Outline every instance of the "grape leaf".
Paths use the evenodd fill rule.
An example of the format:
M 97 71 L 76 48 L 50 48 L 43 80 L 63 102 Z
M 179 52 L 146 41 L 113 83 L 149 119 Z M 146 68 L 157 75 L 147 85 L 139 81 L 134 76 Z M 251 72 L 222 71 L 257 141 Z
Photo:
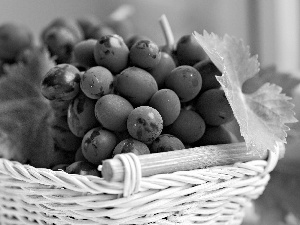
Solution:
M 278 142 L 286 143 L 286 139 L 289 128 L 285 123 L 294 123 L 298 121 L 294 116 L 293 107 L 294 105 L 290 102 L 291 98 L 281 93 L 282 88 L 275 84 L 265 83 L 253 93 L 243 93 L 242 88 L 243 84 L 249 79 L 255 76 L 259 71 L 260 65 L 256 56 L 250 56 L 249 48 L 244 45 L 242 41 L 225 34 L 222 39 L 213 33 L 210 34 L 204 31 L 203 36 L 196 32 L 193 33 L 198 42 L 203 48 L 213 62 L 222 73 L 222 76 L 216 77 L 224 90 L 227 98 L 233 110 L 236 119 L 240 127 L 241 134 L 244 138 L 248 149 L 262 154 L 267 149 L 274 150 Z
M 50 68 L 54 66 L 54 63 L 45 49 L 35 48 L 28 51 L 20 63 L 5 67 L 5 73 L 0 79 L 0 157 L 21 162 L 30 164 L 37 167 L 49 167 L 53 164 L 65 161 L 67 158 L 66 154 L 55 150 L 49 123 L 53 117 L 53 113 L 49 103 L 41 94 L 40 89 L 40 84 L 43 77 Z

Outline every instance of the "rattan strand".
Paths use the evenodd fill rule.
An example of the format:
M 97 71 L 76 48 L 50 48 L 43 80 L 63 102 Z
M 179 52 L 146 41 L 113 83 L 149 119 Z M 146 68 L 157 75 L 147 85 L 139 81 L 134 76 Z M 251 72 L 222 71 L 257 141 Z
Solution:
M 259 160 L 225 166 L 214 167 L 190 171 L 180 171 L 170 174 L 161 174 L 149 177 L 139 178 L 138 166 L 131 160 L 127 158 L 131 172 L 135 174 L 129 176 L 130 182 L 125 183 L 107 182 L 101 178 L 90 176 L 71 175 L 61 171 L 54 171 L 46 169 L 40 169 L 3 159 L 0 159 L 0 217 L 1 225 L 53 224 L 62 225 L 76 224 L 85 225 L 108 224 L 106 225 L 129 224 L 135 225 L 140 224 L 146 225 L 191 224 L 235 225 L 241 224 L 243 217 L 243 209 L 255 199 L 261 195 L 270 178 L 269 172 L 276 166 L 278 158 L 278 152 L 270 152 L 268 160 Z

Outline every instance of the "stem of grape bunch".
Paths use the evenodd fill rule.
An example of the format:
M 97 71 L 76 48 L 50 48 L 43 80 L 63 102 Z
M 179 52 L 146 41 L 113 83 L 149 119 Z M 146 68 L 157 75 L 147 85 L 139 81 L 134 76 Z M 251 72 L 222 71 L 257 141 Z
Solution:
M 173 33 L 171 27 L 167 18 L 165 14 L 164 14 L 160 17 L 159 22 L 161 27 L 166 41 L 166 48 L 171 50 L 171 51 L 175 49 L 175 41 Z

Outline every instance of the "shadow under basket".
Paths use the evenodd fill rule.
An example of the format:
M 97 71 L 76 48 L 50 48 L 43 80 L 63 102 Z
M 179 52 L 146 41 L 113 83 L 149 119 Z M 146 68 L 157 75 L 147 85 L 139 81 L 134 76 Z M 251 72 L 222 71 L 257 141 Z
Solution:
M 69 174 L 63 171 L 53 171 L 49 169 L 33 167 L 4 159 L 0 159 L 0 225 L 33 225 L 40 224 L 73 225 L 123 225 L 127 224 L 160 225 L 196 224 L 209 225 L 237 225 L 242 223 L 244 216 L 244 211 L 254 199 L 258 198 L 263 192 L 270 178 L 269 174 L 275 167 L 278 161 L 280 149 L 276 151 L 267 151 L 266 158 L 233 163 L 226 165 L 216 165 L 198 169 L 186 170 L 180 170 L 170 173 L 162 173 L 144 177 L 139 162 L 139 156 L 134 156 L 134 159 L 127 162 L 136 161 L 138 166 L 126 162 L 125 158 L 134 154 L 122 154 L 121 158 L 125 169 L 125 178 L 121 181 L 108 181 L 101 177 Z M 227 147 L 238 146 L 230 143 Z

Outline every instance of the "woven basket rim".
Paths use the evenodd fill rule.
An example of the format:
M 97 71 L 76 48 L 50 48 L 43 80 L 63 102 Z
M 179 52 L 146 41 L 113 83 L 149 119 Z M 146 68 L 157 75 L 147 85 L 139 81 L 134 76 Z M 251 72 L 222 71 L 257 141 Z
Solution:
M 25 183 L 51 186 L 55 186 L 58 188 L 66 188 L 74 191 L 95 193 L 94 194 L 100 193 L 121 194 L 123 190 L 123 182 L 109 182 L 100 177 L 88 175 L 69 174 L 63 171 L 55 171 L 45 168 L 36 168 L 30 165 L 26 165 L 16 161 L 11 161 L 0 157 L 0 175 L 4 174 Z M 218 180 L 224 171 L 231 173 L 235 173 L 252 174 L 256 172 L 260 174 L 268 173 L 274 169 L 278 161 L 278 153 L 269 151 L 269 157 L 265 160 L 257 160 L 241 163 L 236 163 L 231 165 L 217 166 L 207 168 L 188 171 L 179 171 L 169 174 L 159 174 L 148 177 L 142 177 L 142 183 L 145 185 L 150 185 L 154 183 L 163 183 L 172 181 L 172 177 L 176 177 L 175 180 L 184 177 L 193 177 L 195 172 L 204 176 L 213 176 L 211 177 L 217 176 Z M 256 168 L 257 165 L 261 166 L 265 166 L 265 171 Z
M 187 171 L 179 171 L 167 174 L 159 174 L 148 177 L 142 177 L 139 190 L 125 197 L 125 182 L 109 182 L 99 177 L 88 175 L 69 174 L 63 171 L 55 171 L 44 168 L 36 168 L 30 165 L 25 165 L 18 162 L 0 158 L 0 190 L 4 191 L 0 195 L 0 218 L 4 219 L 4 224 L 18 224 L 22 223 L 39 224 L 47 223 L 62 224 L 105 224 L 109 225 L 122 224 L 148 225 L 179 224 L 187 220 L 197 222 L 202 221 L 209 224 L 222 224 L 227 223 L 240 224 L 243 218 L 243 209 L 251 200 L 259 197 L 270 179 L 270 172 L 276 166 L 278 159 L 278 152 L 270 152 L 267 160 L 254 160 L 246 162 L 240 162 L 229 165 L 217 166 Z

